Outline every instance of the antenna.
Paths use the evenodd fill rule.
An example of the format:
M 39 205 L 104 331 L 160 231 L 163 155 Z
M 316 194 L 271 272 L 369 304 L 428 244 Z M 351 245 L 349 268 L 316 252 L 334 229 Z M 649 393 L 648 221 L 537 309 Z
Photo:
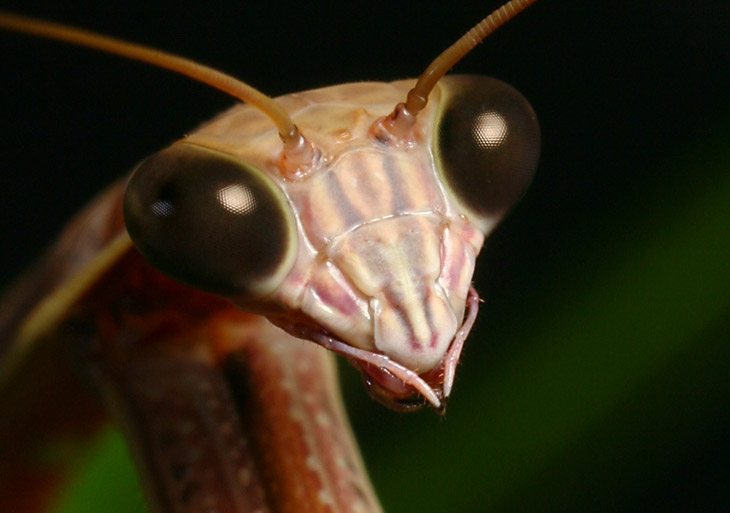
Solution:
M 181 74 L 220 90 L 233 97 L 252 105 L 272 120 L 284 145 L 283 160 L 294 166 L 310 166 L 316 154 L 314 147 L 307 142 L 282 106 L 273 99 L 240 80 L 210 67 L 176 55 L 92 32 L 52 22 L 25 17 L 0 11 L 0 28 L 7 30 L 60 41 L 109 53 L 129 59 L 143 62 Z
M 419 77 L 415 86 L 408 92 L 406 103 L 399 103 L 390 115 L 378 121 L 374 127 L 376 134 L 390 140 L 402 141 L 407 138 L 415 122 L 415 117 L 426 105 L 430 93 L 438 81 L 458 62 L 478 44 L 490 34 L 535 2 L 537 0 L 510 0 L 478 23 L 436 58 L 431 63 Z

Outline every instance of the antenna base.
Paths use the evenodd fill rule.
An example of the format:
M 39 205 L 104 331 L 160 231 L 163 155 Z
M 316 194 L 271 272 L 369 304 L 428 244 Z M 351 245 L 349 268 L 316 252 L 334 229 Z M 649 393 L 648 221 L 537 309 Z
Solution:
M 408 110 L 405 103 L 398 103 L 392 113 L 387 116 L 377 119 L 371 127 L 370 132 L 376 139 L 386 144 L 398 147 L 413 147 L 416 143 L 416 134 L 414 129 L 417 119 L 414 113 Z
M 309 141 L 295 128 L 295 131 L 282 138 L 284 145 L 280 155 L 280 159 L 278 166 L 281 174 L 284 179 L 297 181 L 302 179 L 318 168 L 324 159 L 322 151 L 314 146 L 314 144 Z

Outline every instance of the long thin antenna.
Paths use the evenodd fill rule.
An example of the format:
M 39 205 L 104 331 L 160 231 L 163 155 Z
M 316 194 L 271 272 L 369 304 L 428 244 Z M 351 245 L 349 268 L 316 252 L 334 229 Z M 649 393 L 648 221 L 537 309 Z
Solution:
M 537 0 L 510 0 L 478 23 L 436 58 L 419 77 L 415 86 L 408 93 L 406 103 L 398 103 L 390 114 L 375 121 L 370 132 L 378 139 L 400 145 L 409 145 L 412 141 L 413 135 L 413 128 L 416 122 L 416 115 L 426 106 L 429 94 L 437 83 L 453 66 L 486 37 Z
M 245 83 L 231 76 L 209 67 L 176 55 L 99 34 L 93 32 L 43 20 L 34 19 L 0 11 L 0 28 L 86 47 L 117 55 L 129 59 L 143 62 L 181 74 L 220 90 L 257 108 L 274 122 L 285 147 L 296 150 L 302 147 L 304 141 L 296 126 L 281 105 L 271 98 Z
M 406 108 L 410 114 L 414 116 L 424 108 L 427 102 L 428 96 L 437 82 L 441 78 L 458 62 L 477 45 L 490 34 L 535 2 L 537 0 L 510 0 L 482 20 L 437 57 L 419 77 L 415 87 L 408 94 Z

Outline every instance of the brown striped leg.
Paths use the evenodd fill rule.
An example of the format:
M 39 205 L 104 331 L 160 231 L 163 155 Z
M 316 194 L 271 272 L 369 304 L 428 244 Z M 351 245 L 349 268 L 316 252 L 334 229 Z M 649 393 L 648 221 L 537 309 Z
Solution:
M 152 508 L 158 512 L 181 513 L 205 511 L 246 513 L 255 512 L 299 513 L 336 512 L 381 512 L 368 479 L 343 409 L 332 356 L 312 343 L 298 340 L 260 319 L 255 330 L 237 325 L 236 321 L 228 319 L 212 331 L 216 338 L 225 337 L 228 347 L 236 347 L 236 351 L 222 358 L 220 365 L 211 363 L 194 352 L 188 355 L 146 354 L 132 356 L 122 364 L 95 363 L 93 374 L 129 437 Z M 205 348 L 215 344 L 206 340 Z

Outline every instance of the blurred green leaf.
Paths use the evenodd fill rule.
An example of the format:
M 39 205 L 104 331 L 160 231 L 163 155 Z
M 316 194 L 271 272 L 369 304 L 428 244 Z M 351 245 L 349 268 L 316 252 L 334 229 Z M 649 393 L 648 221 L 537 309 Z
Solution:
M 126 443 L 116 429 L 108 428 L 101 432 L 89 447 L 88 455 L 79 462 L 78 474 L 64 491 L 57 504 L 52 510 L 53 512 L 96 513 L 103 511 L 114 511 L 130 513 L 147 511 L 142 493 Z

